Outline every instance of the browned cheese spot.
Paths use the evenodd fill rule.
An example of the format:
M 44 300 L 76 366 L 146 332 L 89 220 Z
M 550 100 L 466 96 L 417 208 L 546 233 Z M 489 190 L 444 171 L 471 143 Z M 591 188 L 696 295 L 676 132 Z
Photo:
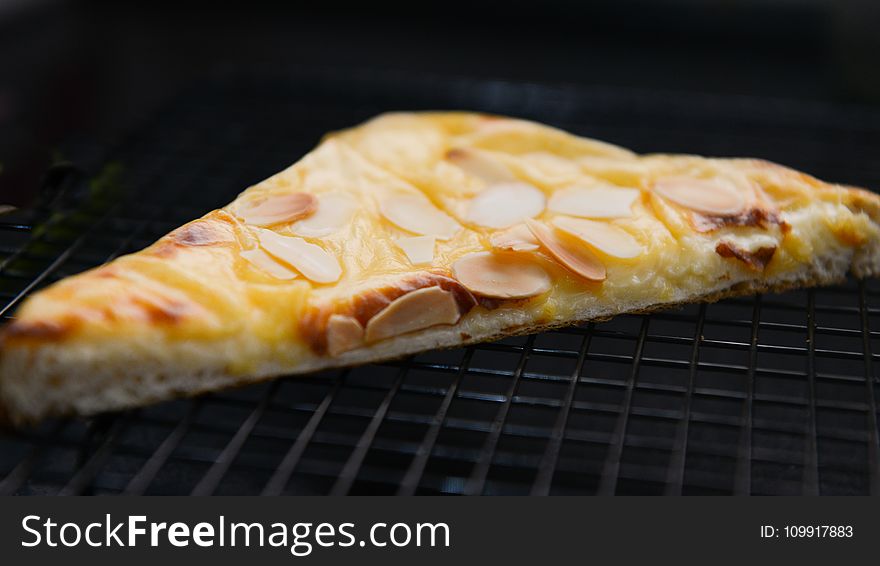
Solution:
M 215 221 L 207 220 L 199 220 L 183 226 L 175 230 L 167 236 L 173 242 L 183 246 L 206 246 L 210 245 L 230 243 L 235 241 L 234 236 L 229 226 Z
M 155 244 L 149 251 L 152 255 L 165 258 L 169 258 L 175 256 L 178 250 L 182 248 L 229 244 L 236 241 L 233 229 L 227 222 L 208 219 L 201 219 L 185 225 L 169 233 Z
M 16 340 L 28 341 L 28 340 L 49 342 L 52 341 L 59 341 L 66 337 L 73 330 L 74 322 L 68 319 L 58 321 L 34 321 L 32 322 L 16 321 L 7 326 L 3 331 L 2 336 L 2 342 L 9 340 Z
M 693 212 L 692 219 L 694 228 L 699 232 L 710 232 L 724 227 L 735 226 L 768 228 L 774 225 L 778 225 L 784 234 L 791 230 L 789 225 L 782 220 L 779 214 L 766 208 L 754 207 L 740 214 L 724 216 L 716 215 L 709 215 Z
M 776 250 L 776 246 L 771 246 L 761 247 L 754 251 L 749 251 L 744 249 L 729 241 L 720 241 L 716 247 L 716 253 L 725 258 L 734 258 L 742 262 L 750 269 L 760 272 L 764 270 L 774 255 Z
M 135 296 L 130 299 L 131 304 L 142 311 L 151 323 L 160 324 L 177 324 L 184 318 L 188 309 L 185 303 L 171 299 L 151 300 Z

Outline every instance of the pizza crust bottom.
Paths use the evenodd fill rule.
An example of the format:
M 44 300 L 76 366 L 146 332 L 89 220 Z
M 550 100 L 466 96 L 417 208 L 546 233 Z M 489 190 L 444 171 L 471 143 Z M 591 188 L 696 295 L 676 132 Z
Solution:
M 156 336 L 145 336 L 133 341 L 80 344 L 44 344 L 7 350 L 0 361 L 0 371 L 7 377 L 0 382 L 0 423 L 22 426 L 49 416 L 88 415 L 146 405 L 150 403 L 263 381 L 275 377 L 392 359 L 431 349 L 456 347 L 516 335 L 534 333 L 583 322 L 607 319 L 618 314 L 651 312 L 694 302 L 711 302 L 731 297 L 837 283 L 845 278 L 848 271 L 861 278 L 880 274 L 880 244 L 874 242 L 858 250 L 838 248 L 796 271 L 765 280 L 749 280 L 721 283 L 718 287 L 702 293 L 681 291 L 671 300 L 658 303 L 595 306 L 577 313 L 576 320 L 534 324 L 523 310 L 519 321 L 516 313 L 497 321 L 496 327 L 477 333 L 464 334 L 459 326 L 431 328 L 332 357 L 309 358 L 305 363 L 272 362 L 246 372 L 230 370 L 243 355 L 259 359 L 284 360 L 284 353 L 272 350 L 254 338 L 237 337 L 227 341 L 204 343 L 190 341 L 172 342 Z

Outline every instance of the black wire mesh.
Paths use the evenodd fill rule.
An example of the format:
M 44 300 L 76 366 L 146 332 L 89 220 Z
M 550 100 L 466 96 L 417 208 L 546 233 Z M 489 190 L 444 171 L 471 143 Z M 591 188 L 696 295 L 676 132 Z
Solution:
M 96 418 L 55 421 L 0 437 L 0 494 L 286 494 L 317 493 L 610 494 L 614 493 L 829 494 L 880 494 L 877 410 L 880 385 L 874 368 L 880 346 L 880 284 L 850 281 L 842 286 L 684 307 L 648 316 L 620 316 L 610 321 L 455 350 L 425 353 L 406 360 L 278 381 Z M 0 313 L 5 320 L 28 291 L 147 245 L 176 226 L 230 200 L 245 187 L 298 159 L 328 130 L 346 127 L 386 109 L 462 108 L 523 116 L 645 151 L 759 156 L 801 168 L 826 179 L 880 188 L 880 113 L 868 109 L 757 99 L 603 89 L 578 89 L 420 76 L 299 70 L 282 77 L 263 72 L 237 72 L 218 76 L 189 93 L 113 151 L 98 182 L 87 183 L 73 168 L 57 168 L 46 178 L 50 191 L 40 207 L 0 218 Z

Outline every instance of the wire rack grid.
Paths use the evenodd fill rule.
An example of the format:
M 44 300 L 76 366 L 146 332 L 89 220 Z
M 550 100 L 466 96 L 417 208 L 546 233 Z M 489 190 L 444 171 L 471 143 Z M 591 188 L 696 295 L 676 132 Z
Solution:
M 695 305 L 650 315 L 621 316 L 609 321 L 454 350 L 425 353 L 400 361 L 287 379 L 90 419 L 57 420 L 0 436 L 0 494 L 860 494 L 880 494 L 876 364 L 880 349 L 880 284 L 850 280 L 841 286 Z M 180 98 L 107 156 L 102 171 L 116 171 L 121 190 L 102 190 L 73 167 L 57 167 L 47 177 L 48 197 L 34 209 L 2 217 L 0 236 L 0 315 L 9 320 L 24 296 L 48 283 L 144 247 L 174 227 L 232 199 L 241 189 L 298 159 L 327 131 L 348 126 L 385 110 L 459 108 L 529 117 L 638 150 L 759 156 L 800 168 L 825 178 L 873 188 L 880 187 L 880 111 L 799 102 L 603 88 L 588 89 L 384 73 L 300 69 L 289 73 L 238 70 L 216 76 Z

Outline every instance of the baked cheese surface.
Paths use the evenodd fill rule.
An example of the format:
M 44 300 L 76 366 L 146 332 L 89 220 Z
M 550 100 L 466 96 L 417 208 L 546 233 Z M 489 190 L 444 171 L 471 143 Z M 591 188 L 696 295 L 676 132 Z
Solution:
M 228 375 L 298 371 L 400 355 L 439 345 L 446 346 L 750 289 L 825 282 L 841 261 L 861 276 L 875 273 L 880 216 L 877 197 L 867 191 L 822 182 L 805 174 L 757 159 L 714 159 L 685 155 L 644 155 L 524 120 L 467 113 L 396 113 L 383 115 L 355 128 L 330 135 L 296 164 L 247 189 L 233 202 L 177 229 L 144 250 L 59 282 L 27 299 L 4 334 L 4 352 L 17 351 L 18 361 L 2 370 L 0 385 L 44 347 L 69 348 L 87 344 L 174 344 L 174 354 L 186 368 L 189 349 L 223 343 L 216 355 Z M 141 356 L 162 356 L 160 346 Z M 427 339 L 441 330 L 443 339 Z

